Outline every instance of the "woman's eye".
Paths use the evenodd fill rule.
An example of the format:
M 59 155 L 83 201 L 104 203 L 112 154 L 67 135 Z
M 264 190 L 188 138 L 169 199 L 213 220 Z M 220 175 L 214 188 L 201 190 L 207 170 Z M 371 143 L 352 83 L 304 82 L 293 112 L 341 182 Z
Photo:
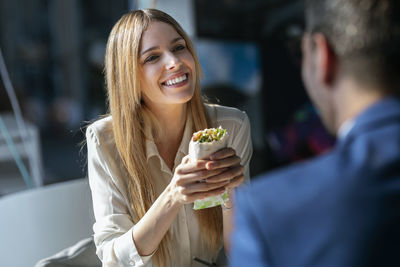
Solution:
M 183 45 L 178 45 L 172 50 L 175 51 L 180 51 L 185 49 L 186 47 Z
M 152 55 L 150 56 L 145 59 L 145 63 L 154 61 L 159 57 L 155 55 Z

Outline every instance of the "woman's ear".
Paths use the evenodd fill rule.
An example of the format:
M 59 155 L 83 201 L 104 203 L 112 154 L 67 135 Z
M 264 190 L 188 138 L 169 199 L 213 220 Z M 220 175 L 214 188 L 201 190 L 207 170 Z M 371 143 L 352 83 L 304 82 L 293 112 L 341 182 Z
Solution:
M 337 66 L 338 62 L 337 57 L 334 51 L 326 38 L 322 33 L 316 33 L 311 36 L 316 55 L 316 69 L 318 73 L 318 77 L 323 84 L 328 87 L 332 86 L 336 78 L 337 74 Z

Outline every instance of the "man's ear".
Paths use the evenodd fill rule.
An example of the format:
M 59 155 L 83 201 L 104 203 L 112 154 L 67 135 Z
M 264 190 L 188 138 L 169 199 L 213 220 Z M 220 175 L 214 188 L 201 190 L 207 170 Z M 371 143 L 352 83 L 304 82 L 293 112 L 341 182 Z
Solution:
M 337 57 L 325 36 L 320 33 L 316 33 L 312 35 L 312 40 L 316 54 L 316 67 L 320 81 L 327 86 L 331 86 L 334 82 L 337 75 Z

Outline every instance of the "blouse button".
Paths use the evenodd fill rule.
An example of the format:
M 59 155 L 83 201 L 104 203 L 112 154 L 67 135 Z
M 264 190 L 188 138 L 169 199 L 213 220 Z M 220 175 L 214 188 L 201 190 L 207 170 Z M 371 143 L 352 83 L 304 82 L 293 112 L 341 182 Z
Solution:
M 131 260 L 130 262 L 129 260 L 129 265 L 134 266 L 135 266 L 135 262 Z

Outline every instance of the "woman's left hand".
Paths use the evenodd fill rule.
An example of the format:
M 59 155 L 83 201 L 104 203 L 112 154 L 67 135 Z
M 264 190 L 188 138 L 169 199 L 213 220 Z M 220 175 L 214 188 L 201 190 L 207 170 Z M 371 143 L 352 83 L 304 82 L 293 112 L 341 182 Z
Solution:
M 230 181 L 225 187 L 230 191 L 234 188 L 239 186 L 244 180 L 244 167 L 240 165 L 241 158 L 237 156 L 235 150 L 231 148 L 225 148 L 213 153 L 210 157 L 211 161 L 206 164 L 206 169 L 211 170 L 215 170 L 224 168 L 228 168 L 227 170 L 215 176 L 206 179 L 206 183 L 215 183 L 225 181 Z

